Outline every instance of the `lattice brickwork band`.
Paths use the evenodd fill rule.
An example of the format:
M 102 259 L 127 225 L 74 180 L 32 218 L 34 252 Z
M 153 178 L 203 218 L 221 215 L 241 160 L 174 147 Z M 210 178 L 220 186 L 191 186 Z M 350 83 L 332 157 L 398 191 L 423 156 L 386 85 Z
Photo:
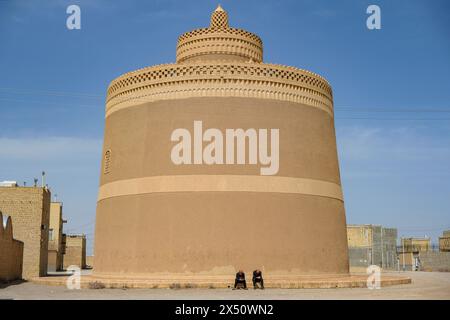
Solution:
M 107 117 L 116 111 L 147 102 L 171 99 L 180 99 L 194 97 L 244 97 L 281 100 L 295 102 L 318 108 L 333 116 L 333 100 L 331 87 L 325 79 L 311 72 L 291 67 L 263 63 L 263 45 L 261 39 L 256 35 L 244 30 L 229 27 L 227 14 L 220 6 L 212 13 L 210 27 L 198 29 L 185 33 L 179 37 L 177 48 L 177 64 L 168 64 L 145 68 L 125 74 L 113 81 L 108 88 L 106 110 Z
M 203 28 L 194 30 L 181 35 L 178 40 L 176 59 L 177 63 L 186 62 L 193 58 L 205 59 L 209 60 L 210 55 L 216 55 L 218 54 L 232 56 L 242 61 L 247 61 L 251 60 L 257 62 L 263 62 L 263 47 L 261 39 L 256 35 L 250 32 L 240 29 L 230 28 L 228 24 L 228 14 L 219 6 L 213 13 L 211 17 L 211 23 L 209 28 Z
M 216 10 L 212 13 L 211 18 L 210 28 L 227 28 L 229 27 L 228 22 L 228 14 L 224 11 L 220 5 L 219 5 Z
M 207 96 L 212 97 L 225 97 L 229 96 L 274 99 L 301 103 L 310 106 L 319 108 L 333 115 L 333 102 L 331 86 L 322 78 L 308 71 L 277 65 L 249 63 L 218 63 L 214 64 L 169 64 L 141 69 L 124 75 L 114 80 L 108 90 L 106 113 L 106 117 L 120 109 L 141 103 L 160 100 Z

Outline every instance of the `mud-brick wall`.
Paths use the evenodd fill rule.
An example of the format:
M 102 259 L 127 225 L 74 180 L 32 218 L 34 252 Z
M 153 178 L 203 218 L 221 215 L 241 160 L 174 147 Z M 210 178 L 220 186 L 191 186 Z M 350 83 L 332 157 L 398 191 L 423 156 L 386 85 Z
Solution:
M 0 211 L 0 282 L 13 281 L 11 280 L 21 279 L 22 275 L 23 259 L 23 242 L 13 239 L 12 221 L 10 217 L 4 220 L 6 222 L 3 222 L 3 218 Z
M 420 259 L 421 269 L 425 271 L 435 271 L 450 272 L 450 252 L 420 252 Z

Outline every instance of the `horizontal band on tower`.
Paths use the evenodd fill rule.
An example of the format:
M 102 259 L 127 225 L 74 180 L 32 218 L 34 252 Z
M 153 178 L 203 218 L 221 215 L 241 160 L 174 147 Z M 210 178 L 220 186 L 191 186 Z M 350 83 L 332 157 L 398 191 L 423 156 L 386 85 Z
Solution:
M 102 185 L 99 190 L 98 201 L 114 197 L 158 193 L 185 192 L 239 192 L 284 193 L 311 195 L 332 198 L 343 201 L 342 189 L 338 184 L 321 180 L 301 178 L 273 176 L 241 175 L 172 175 L 168 176 L 155 176 L 115 181 Z

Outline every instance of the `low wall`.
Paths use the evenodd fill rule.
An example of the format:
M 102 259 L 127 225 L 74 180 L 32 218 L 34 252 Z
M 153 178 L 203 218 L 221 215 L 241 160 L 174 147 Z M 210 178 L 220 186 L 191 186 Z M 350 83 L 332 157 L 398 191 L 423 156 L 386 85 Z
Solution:
M 22 275 L 22 269 L 23 247 L 23 243 L 19 241 L 12 239 L 13 240 L 0 239 L 0 250 L 1 254 L 0 259 L 0 282 L 16 280 L 21 279 Z
M 421 266 L 421 270 L 426 271 L 435 271 L 450 272 L 450 252 L 421 252 L 419 257 Z
M 20 279 L 22 278 L 23 260 L 23 242 L 13 239 L 12 226 L 11 219 L 9 216 L 5 223 L 1 213 L 0 214 L 0 282 L 5 282 Z

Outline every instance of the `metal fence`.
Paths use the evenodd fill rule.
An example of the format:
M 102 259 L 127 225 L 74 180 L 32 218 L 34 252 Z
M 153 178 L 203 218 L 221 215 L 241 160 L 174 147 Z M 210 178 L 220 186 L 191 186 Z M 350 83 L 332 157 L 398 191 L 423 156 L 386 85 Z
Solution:
M 377 265 L 385 269 L 392 270 L 441 270 L 446 269 L 450 270 L 450 252 L 440 252 L 439 244 L 432 244 L 427 247 L 426 251 L 417 246 L 406 246 L 399 245 L 395 246 L 389 245 L 380 245 L 374 240 L 374 246 L 360 247 L 349 247 L 349 261 L 350 267 L 356 268 L 363 267 L 367 267 L 371 265 Z M 406 260 L 404 263 L 402 255 L 403 253 L 410 254 L 411 257 L 406 256 Z
M 376 246 L 372 247 L 349 247 L 349 259 L 350 267 L 367 267 L 371 265 L 377 265 L 383 268 L 388 269 L 396 270 L 398 267 L 398 256 L 396 247 L 382 246 Z

